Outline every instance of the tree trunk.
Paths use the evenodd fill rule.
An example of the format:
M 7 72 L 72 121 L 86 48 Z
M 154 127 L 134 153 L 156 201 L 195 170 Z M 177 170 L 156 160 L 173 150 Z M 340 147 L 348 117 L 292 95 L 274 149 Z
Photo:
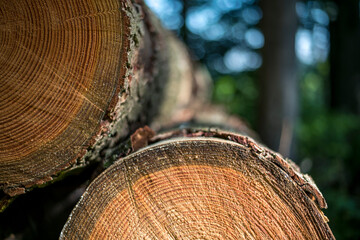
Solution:
M 330 24 L 330 39 L 331 37 L 330 62 L 331 66 L 330 71 L 330 104 L 332 109 L 351 112 L 356 114 L 360 114 L 360 63 L 358 59 L 360 54 L 360 48 L 359 44 L 360 40 L 359 0 L 351 0 L 349 1 L 334 1 L 337 3 L 338 9 L 337 19 Z
M 11 197 L 24 193 L 33 187 L 46 184 L 60 177 L 66 172 L 86 166 L 93 161 L 106 161 L 119 151 L 119 144 L 137 128 L 155 117 L 165 119 L 179 109 L 197 101 L 196 96 L 200 90 L 201 79 L 192 64 L 185 48 L 169 33 L 165 32 L 142 4 L 128 1 L 101 0 L 92 2 L 84 1 L 56 1 L 36 2 L 28 0 L 14 1 L 6 1 L 0 0 L 1 41 L 3 45 L 0 49 L 0 86 L 1 90 L 0 113 L 0 188 L 6 195 L 1 205 Z
M 219 130 L 182 129 L 158 135 L 147 140 L 151 145 L 117 161 L 92 182 L 71 214 L 61 234 L 60 239 L 216 239 L 280 239 L 284 238 L 295 239 L 334 239 L 325 216 L 319 208 L 326 208 L 326 202 L 309 176 L 300 174 L 295 164 L 262 146 L 257 145 L 252 139 L 245 136 Z M 149 130 L 139 129 L 143 133 Z
M 298 114 L 298 83 L 296 73 L 295 42 L 295 34 L 297 27 L 297 19 L 295 11 L 295 0 L 278 0 L 274 1 L 260 1 L 263 12 L 263 18 L 261 23 L 261 27 L 265 38 L 265 44 L 262 52 L 263 60 L 260 79 L 260 97 L 259 120 L 258 127 L 260 136 L 266 145 L 272 149 L 279 152 L 285 156 L 294 156 L 294 133 L 296 121 Z

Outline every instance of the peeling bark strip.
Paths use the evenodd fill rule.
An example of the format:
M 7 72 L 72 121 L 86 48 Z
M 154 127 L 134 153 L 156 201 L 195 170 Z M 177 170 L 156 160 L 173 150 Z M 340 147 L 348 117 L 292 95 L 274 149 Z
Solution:
M 117 161 L 92 182 L 74 209 L 62 231 L 60 239 L 237 239 L 334 239 L 325 216 L 319 207 L 326 207 L 325 201 L 313 182 L 299 172 L 295 165 L 289 160 L 285 160 L 279 155 L 255 143 L 252 139 L 245 136 L 213 129 L 184 129 L 157 135 L 149 140 L 150 145 Z
M 7 195 L 4 199 L 24 193 L 36 186 L 49 183 L 65 172 L 84 167 L 93 161 L 107 161 L 119 147 L 119 143 L 129 136 L 137 127 L 148 123 L 152 117 L 166 115 L 159 103 L 165 102 L 168 79 L 181 85 L 182 90 L 192 93 L 195 85 L 195 74 L 189 57 L 184 47 L 170 34 L 164 31 L 143 5 L 137 1 L 121 0 L 73 1 L 52 0 L 48 1 L 36 1 L 28 0 L 10 1 L 0 0 L 0 18 L 1 26 L 0 37 L 6 45 L 0 48 L 0 89 L 2 93 L 0 105 L 0 189 Z M 178 105 L 175 99 L 169 107 Z M 6 203 L 0 200 L 0 208 Z M 186 69 L 187 74 L 178 74 Z
M 145 128 L 140 128 L 136 130 L 134 134 L 131 135 L 131 139 L 132 151 L 136 151 L 147 146 L 150 139 L 155 136 L 155 132 L 147 126 L 143 127 Z

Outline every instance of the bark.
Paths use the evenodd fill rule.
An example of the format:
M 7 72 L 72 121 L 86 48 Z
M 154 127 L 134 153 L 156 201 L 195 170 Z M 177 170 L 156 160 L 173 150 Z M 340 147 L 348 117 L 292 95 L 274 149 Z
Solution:
M 301 174 L 295 164 L 264 147 L 259 145 L 249 137 L 215 129 L 183 129 L 157 135 L 147 140 L 151 145 L 120 159 L 93 181 L 74 209 L 62 231 L 60 239 L 97 239 L 101 238 L 118 239 L 197 239 L 201 238 L 210 239 L 222 238 L 233 239 L 280 239 L 284 238 L 297 239 L 334 239 L 325 216 L 319 208 L 326 208 L 325 200 L 309 176 Z M 140 133 L 147 130 L 141 128 Z
M 0 50 L 1 97 L 0 106 L 0 188 L 4 193 L 0 204 L 2 208 L 15 196 L 22 194 L 35 187 L 50 183 L 68 173 L 87 166 L 92 162 L 101 161 L 107 162 L 117 153 L 122 151 L 121 144 L 134 130 L 155 118 L 161 118 L 172 114 L 165 109 L 171 108 L 175 110 L 197 100 L 196 96 L 199 91 L 196 71 L 185 48 L 172 35 L 161 28 L 159 23 L 141 2 L 104 0 L 93 2 L 83 1 L 75 4 L 71 2 L 49 1 L 45 3 L 22 0 L 13 2 L 0 1 L 1 15 L 1 42 L 5 44 Z M 178 96 L 179 91 L 168 97 L 173 82 L 185 96 Z
M 296 73 L 295 42 L 295 34 L 297 27 L 297 20 L 295 10 L 295 0 L 285 1 L 277 0 L 275 1 L 260 1 L 263 12 L 263 16 L 261 26 L 265 39 L 265 44 L 262 52 L 263 60 L 260 79 L 260 96 L 259 121 L 258 125 L 259 133 L 265 144 L 274 150 L 278 151 L 285 156 L 294 156 L 294 132 L 296 121 L 298 114 L 298 83 Z
M 94 162 L 100 162 L 110 166 L 92 181 L 71 214 L 61 234 L 60 239 L 111 238 L 173 238 L 259 238 L 334 239 L 321 208 L 326 208 L 326 202 L 309 176 L 300 174 L 296 165 L 245 136 L 212 128 L 219 123 L 252 134 L 242 122 L 206 107 L 204 103 L 209 94 L 207 87 L 208 78 L 201 69 L 193 65 L 186 50 L 172 35 L 161 29 L 160 25 L 140 2 L 127 0 L 121 1 L 107 0 L 59 4 L 55 1 L 37 2 L 23 0 L 9 3 L 0 2 L 2 32 L 0 36 L 7 47 L 0 50 L 1 86 L 2 93 L 1 112 L 1 144 L 0 185 L 7 199 L 25 192 L 36 186 L 43 185 Z M 48 219 L 53 219 L 71 205 L 83 190 L 85 181 L 81 181 L 81 187 L 54 205 Z M 184 122 L 199 122 L 208 127 L 200 129 L 182 129 L 156 134 L 149 127 L 137 128 L 147 123 L 159 129 Z

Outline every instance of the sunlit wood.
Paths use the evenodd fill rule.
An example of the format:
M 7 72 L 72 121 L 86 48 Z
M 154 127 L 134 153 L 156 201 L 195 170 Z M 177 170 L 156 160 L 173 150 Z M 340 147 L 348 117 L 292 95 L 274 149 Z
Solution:
M 94 140 L 95 133 L 100 130 L 100 123 L 106 114 L 115 95 L 122 85 L 122 64 L 121 57 L 125 47 L 124 36 L 126 31 L 121 1 L 105 0 L 97 1 L 22 0 L 12 1 L 0 0 L 0 158 L 0 184 L 10 196 L 21 193 L 26 187 L 49 180 L 51 176 L 75 161 Z
M 285 239 L 334 239 L 327 224 L 327 220 L 317 205 L 323 201 L 305 192 L 290 173 L 293 169 L 286 161 L 249 141 L 246 137 L 236 136 L 239 142 L 229 140 L 233 135 L 228 135 L 229 139 L 221 139 L 213 137 L 190 137 L 165 140 L 121 159 L 99 176 L 89 187 L 74 210 L 63 230 L 61 239 Z M 287 173 L 282 169 L 281 164 L 288 167 Z M 265 156 L 256 151 L 264 151 Z M 310 188 L 310 192 L 318 191 Z M 194 134 L 199 136 L 202 132 Z

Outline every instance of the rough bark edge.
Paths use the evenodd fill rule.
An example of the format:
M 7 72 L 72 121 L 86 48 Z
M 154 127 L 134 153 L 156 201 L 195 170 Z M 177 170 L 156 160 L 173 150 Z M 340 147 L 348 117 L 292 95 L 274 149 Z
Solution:
M 297 167 L 291 160 L 282 158 L 279 154 L 273 152 L 265 147 L 257 145 L 251 138 L 231 132 L 227 132 L 217 129 L 206 130 L 198 129 L 181 129 L 183 130 L 173 131 L 157 135 L 149 139 L 149 134 L 143 134 L 144 138 L 147 138 L 149 145 L 138 150 L 140 151 L 133 150 L 131 156 L 140 155 L 148 149 L 152 149 L 170 144 L 170 145 L 188 141 L 195 143 L 198 141 L 207 141 L 209 140 L 223 142 L 223 143 L 227 142 L 236 145 L 243 150 L 245 154 L 252 156 L 259 161 L 261 165 L 268 166 L 272 165 L 271 168 L 276 175 L 281 175 L 293 183 L 302 194 L 310 205 L 313 216 L 318 220 L 323 220 L 317 223 L 321 225 L 321 231 L 327 239 L 335 239 L 327 223 L 329 221 L 318 205 L 322 203 L 315 198 L 320 196 L 309 195 L 309 191 L 302 186 L 304 186 L 297 181 L 304 181 L 290 176 L 291 169 L 299 174 Z M 61 232 L 60 239 L 64 239 L 65 233 L 69 227 L 70 221 L 74 216 L 75 210 L 82 207 L 85 203 L 87 198 L 91 196 L 87 189 L 73 210 L 68 219 Z M 125 161 L 129 158 L 125 157 L 126 158 L 120 158 L 117 162 L 117 167 L 112 169 L 108 174 L 114 173 L 120 169 L 119 165 L 125 166 L 126 170 L 129 166 Z M 139 129 L 139 132 L 147 132 L 147 128 L 143 129 Z M 105 171 L 99 177 L 105 177 Z M 284 166 L 280 164 L 284 164 L 288 169 L 284 170 Z M 318 191 L 317 187 L 316 190 L 312 189 L 311 191 Z M 323 198 L 320 192 L 317 193 Z M 161 163 L 156 163 L 161 165 Z
M 300 169 L 292 160 L 285 158 L 279 154 L 262 145 L 257 143 L 254 139 L 248 136 L 220 129 L 215 127 L 201 128 L 198 127 L 178 129 L 162 133 L 156 135 L 149 127 L 145 126 L 144 128 L 139 128 L 128 140 L 123 143 L 122 148 L 123 150 L 120 155 L 116 154 L 114 157 L 120 157 L 119 161 L 130 154 L 150 145 L 158 143 L 170 139 L 184 137 L 190 138 L 197 137 L 209 137 L 227 140 L 238 143 L 247 148 L 249 148 L 250 152 L 258 158 L 266 161 L 270 161 L 287 174 L 306 194 L 316 205 L 320 209 L 325 209 L 328 207 L 325 199 L 312 178 L 307 174 L 301 173 Z M 118 159 L 114 159 L 108 163 L 107 167 L 111 165 Z M 328 222 L 327 216 L 323 215 L 326 222 Z
M 323 196 L 311 177 L 306 174 L 302 174 L 299 167 L 291 160 L 283 157 L 279 154 L 258 143 L 250 137 L 234 133 L 221 130 L 216 128 L 200 129 L 190 128 L 192 129 L 186 128 L 184 129 L 171 131 L 157 135 L 149 140 L 149 144 L 156 143 L 165 140 L 171 139 L 175 137 L 210 137 L 228 140 L 234 142 L 241 144 L 243 146 L 248 148 L 253 155 L 260 159 L 271 162 L 274 164 L 287 174 L 306 194 L 320 209 L 327 209 L 327 204 Z M 327 222 L 327 219 L 324 214 Z

